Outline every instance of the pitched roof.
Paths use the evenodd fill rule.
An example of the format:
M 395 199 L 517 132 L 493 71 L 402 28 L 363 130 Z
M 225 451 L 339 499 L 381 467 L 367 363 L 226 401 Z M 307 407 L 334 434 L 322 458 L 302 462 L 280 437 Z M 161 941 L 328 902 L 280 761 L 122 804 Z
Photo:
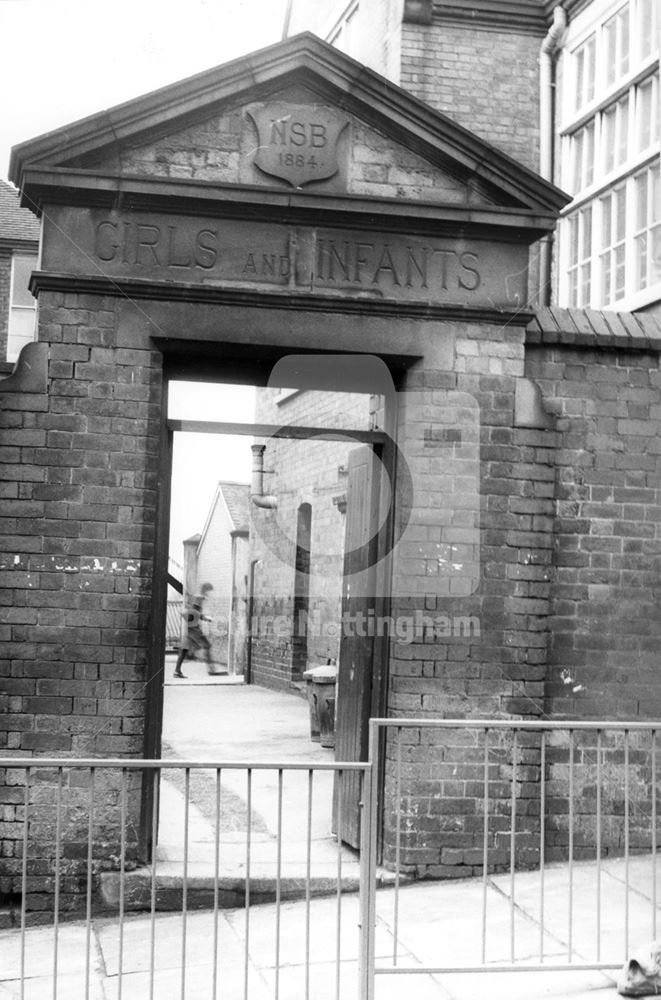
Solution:
M 40 225 L 38 219 L 32 211 L 20 206 L 18 190 L 0 178 L 0 240 L 6 243 L 13 241 L 21 242 L 28 241 L 38 242 L 40 234 Z
M 227 481 L 221 481 L 217 486 L 225 501 L 233 523 L 235 531 L 242 530 L 248 530 L 249 524 L 249 498 L 250 488 L 249 484 Z
M 559 343 L 567 345 L 620 348 L 661 351 L 661 320 L 651 313 L 616 312 L 577 308 L 564 309 L 551 307 L 538 310 L 527 328 L 527 343 L 548 344 Z
M 502 203 L 539 218 L 539 229 L 550 229 L 559 209 L 570 200 L 563 192 L 424 102 L 307 32 L 258 51 L 13 147 L 9 175 L 38 203 L 45 186 L 72 184 L 79 195 L 93 169 L 84 167 L 98 155 L 149 136 L 162 135 L 181 129 L 241 100 L 247 103 L 281 93 L 283 87 L 306 87 L 318 102 L 337 105 L 359 118 L 369 120 L 375 128 L 441 169 L 448 169 L 467 181 L 486 184 L 499 193 Z M 96 183 L 112 196 L 118 181 L 106 175 Z M 129 178 L 119 176 L 123 192 Z M 284 192 L 288 203 L 293 194 Z M 169 191 L 175 190 L 170 180 Z

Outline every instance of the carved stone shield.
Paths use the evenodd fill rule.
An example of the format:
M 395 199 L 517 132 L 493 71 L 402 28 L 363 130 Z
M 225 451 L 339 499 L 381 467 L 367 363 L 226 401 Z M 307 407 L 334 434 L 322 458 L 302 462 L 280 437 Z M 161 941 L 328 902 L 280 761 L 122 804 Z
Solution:
M 257 128 L 259 143 L 254 160 L 256 166 L 265 173 L 283 179 L 295 187 L 332 177 L 338 171 L 337 148 L 340 135 L 348 123 L 348 119 L 337 115 L 332 108 L 315 105 L 296 105 L 280 101 L 251 108 L 249 112 Z

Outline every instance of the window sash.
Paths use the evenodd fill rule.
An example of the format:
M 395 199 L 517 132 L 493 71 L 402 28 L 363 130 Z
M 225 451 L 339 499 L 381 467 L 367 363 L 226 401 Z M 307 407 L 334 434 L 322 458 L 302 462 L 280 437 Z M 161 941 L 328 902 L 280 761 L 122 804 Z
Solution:
M 37 264 L 37 256 L 33 254 L 13 254 L 12 261 L 10 283 L 10 300 L 7 335 L 6 359 L 11 362 L 16 360 L 23 346 L 34 340 L 36 328 L 36 302 L 28 287 L 30 276 Z
M 571 305 L 601 307 L 623 304 L 635 308 L 653 296 L 661 282 L 661 194 L 659 179 L 659 153 L 661 90 L 658 65 L 661 0 L 605 0 L 592 6 L 576 25 L 576 41 L 564 50 L 571 63 L 561 72 L 567 118 L 563 132 L 563 156 L 562 185 L 575 196 L 560 230 L 560 281 L 563 300 Z
M 607 86 L 613 85 L 627 73 L 629 68 L 630 52 L 629 4 L 627 3 L 604 22 L 602 29 L 602 40 L 603 77 Z

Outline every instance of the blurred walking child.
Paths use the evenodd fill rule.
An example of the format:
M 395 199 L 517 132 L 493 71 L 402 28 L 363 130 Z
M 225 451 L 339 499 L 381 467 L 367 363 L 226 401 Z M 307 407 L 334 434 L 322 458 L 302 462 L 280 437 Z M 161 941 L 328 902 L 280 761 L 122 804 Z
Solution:
M 190 606 L 183 611 L 184 627 L 174 674 L 175 677 L 186 678 L 181 669 L 181 665 L 186 657 L 192 658 L 196 652 L 203 651 L 207 664 L 208 674 L 215 674 L 211 657 L 211 645 L 209 640 L 202 630 L 202 621 L 211 622 L 211 618 L 203 614 L 202 608 L 207 595 L 214 587 L 209 583 L 204 583 L 200 589 L 200 593 L 194 596 L 191 601 Z

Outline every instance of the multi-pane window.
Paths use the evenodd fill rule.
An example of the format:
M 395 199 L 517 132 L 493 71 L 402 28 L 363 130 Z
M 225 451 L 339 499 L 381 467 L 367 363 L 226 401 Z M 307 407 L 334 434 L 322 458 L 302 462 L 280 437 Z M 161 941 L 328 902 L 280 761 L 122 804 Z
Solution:
M 658 21 L 661 7 L 660 0 L 593 0 L 570 24 L 560 79 L 566 88 L 562 96 L 561 184 L 574 198 L 560 227 L 560 301 L 576 306 L 636 308 L 661 296 L 661 273 L 659 269 L 659 219 L 660 105 Z
M 661 169 L 658 162 L 635 176 L 636 208 L 634 239 L 635 245 L 635 288 L 641 290 L 661 281 Z
M 12 258 L 12 263 L 10 293 L 10 305 L 7 348 L 7 361 L 15 361 L 24 345 L 34 340 L 36 315 L 36 302 L 29 290 L 28 285 L 31 274 L 37 265 L 37 255 L 23 254 L 15 254 Z

